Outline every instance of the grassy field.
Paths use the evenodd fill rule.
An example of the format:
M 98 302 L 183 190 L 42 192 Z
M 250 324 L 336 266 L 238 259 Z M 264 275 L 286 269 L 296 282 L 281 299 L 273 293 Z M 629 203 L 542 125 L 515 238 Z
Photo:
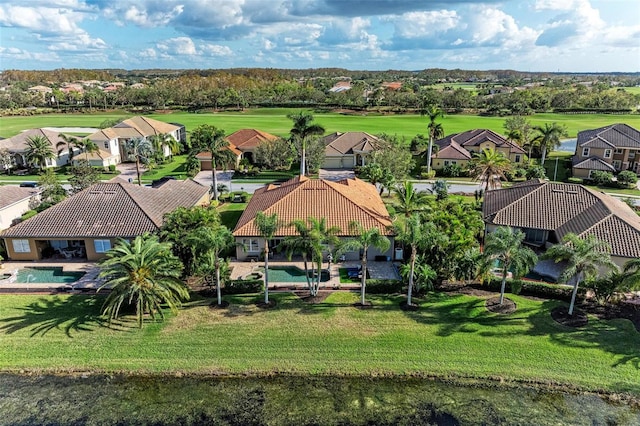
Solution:
M 289 293 L 272 294 L 279 301 L 275 309 L 263 310 L 255 306 L 256 296 L 226 297 L 232 306 L 226 310 L 211 310 L 208 300 L 195 300 L 186 305 L 176 317 L 137 330 L 133 319 L 107 325 L 98 314 L 103 298 L 78 295 L 61 296 L 7 295 L 0 298 L 0 370 L 93 371 L 180 372 L 251 374 L 268 374 L 274 372 L 351 375 L 421 374 L 448 377 L 486 377 L 545 382 L 640 395 L 638 364 L 640 360 L 640 335 L 628 320 L 600 321 L 591 317 L 588 326 L 576 329 L 555 324 L 548 312 L 561 302 L 534 300 L 509 295 L 519 305 L 516 313 L 502 316 L 485 311 L 483 298 L 462 295 L 430 294 L 417 312 L 403 312 L 398 305 L 400 297 L 370 297 L 375 306 L 368 310 L 356 310 L 350 305 L 358 300 L 358 293 L 333 293 L 323 303 L 309 305 Z
M 148 116 L 162 121 L 183 123 L 189 131 L 201 124 L 210 124 L 224 129 L 228 134 L 242 128 L 256 128 L 280 136 L 287 136 L 292 124 L 286 115 L 299 110 L 273 108 L 275 109 L 255 109 L 238 112 L 204 113 L 200 114 L 181 112 L 166 114 L 152 114 Z M 382 133 L 397 134 L 410 139 L 417 134 L 426 134 L 427 119 L 418 115 L 347 115 L 335 113 L 315 113 L 316 121 L 325 127 L 327 133 L 353 131 L 364 131 L 374 134 Z M 66 127 L 70 126 L 97 127 L 103 120 L 126 116 L 122 111 L 108 114 L 47 115 L 22 117 L 0 117 L 0 136 L 10 137 L 25 129 L 41 127 Z M 533 125 L 541 125 L 548 122 L 556 122 L 566 125 L 570 137 L 576 137 L 578 131 L 595 128 L 618 122 L 625 123 L 640 129 L 640 115 L 564 114 L 537 114 L 529 117 Z M 503 126 L 505 117 L 484 117 L 468 115 L 447 115 L 441 121 L 446 135 L 477 128 L 487 128 L 500 133 L 504 131 Z

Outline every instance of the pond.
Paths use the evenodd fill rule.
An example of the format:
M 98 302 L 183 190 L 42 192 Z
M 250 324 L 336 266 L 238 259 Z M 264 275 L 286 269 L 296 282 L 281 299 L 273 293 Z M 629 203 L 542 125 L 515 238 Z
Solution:
M 556 425 L 560 424 L 585 425 L 640 425 L 640 410 L 627 405 L 608 402 L 596 395 L 567 393 L 536 389 L 523 386 L 517 388 L 489 387 L 470 382 L 466 386 L 427 379 L 355 378 L 280 376 L 265 378 L 242 378 L 80 375 L 68 376 L 0 374 L 0 424 L 23 425 L 69 425 L 140 424 L 167 425 L 171 424 L 194 425 L 222 424 L 229 425 L 297 425 L 311 424 L 326 425 L 416 425 L 420 424 L 451 425 L 532 425 Z

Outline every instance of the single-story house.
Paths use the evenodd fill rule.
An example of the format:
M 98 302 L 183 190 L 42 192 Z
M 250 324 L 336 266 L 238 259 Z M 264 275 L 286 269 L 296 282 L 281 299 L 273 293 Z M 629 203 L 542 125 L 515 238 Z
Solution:
M 149 138 L 160 135 L 168 135 L 177 141 L 182 141 L 184 138 L 184 126 L 168 123 L 142 116 L 136 116 L 125 120 L 109 128 L 102 129 L 88 136 L 99 148 L 110 153 L 110 155 L 117 158 L 118 162 L 129 161 L 130 154 L 126 151 L 125 142 L 131 139 L 140 138 Z M 163 156 L 168 157 L 172 154 L 169 146 L 163 145 Z
M 336 132 L 322 138 L 325 145 L 325 158 L 321 167 L 331 169 L 352 169 L 357 166 L 362 166 L 366 165 L 368 156 L 377 149 L 379 142 L 378 138 L 365 132 Z
M 159 187 L 154 188 L 130 184 L 120 179 L 105 183 L 98 183 L 41 212 L 35 216 L 0 233 L 6 245 L 10 260 L 39 260 L 49 257 L 58 257 L 79 258 L 91 261 L 99 260 L 114 244 L 118 238 L 131 239 L 146 232 L 156 232 L 163 223 L 163 216 L 179 207 L 189 207 L 208 204 L 210 200 L 209 195 L 209 188 L 191 180 L 182 181 L 169 180 Z
M 229 144 L 225 149 L 229 150 L 233 155 L 233 161 L 229 164 L 216 164 L 217 170 L 223 170 L 230 167 L 238 168 L 242 157 L 242 152 L 233 145 Z M 205 170 L 212 170 L 211 152 L 201 152 L 196 155 L 196 159 L 200 160 L 200 169 L 204 171 Z
M 242 158 L 246 159 L 251 163 L 255 163 L 255 149 L 262 143 L 268 141 L 273 141 L 278 139 L 278 137 L 269 133 L 254 129 L 241 129 L 225 137 L 230 144 L 242 153 Z
M 517 165 L 524 163 L 526 152 L 519 145 L 488 129 L 476 129 L 447 136 L 433 142 L 439 147 L 438 151 L 432 155 L 432 168 L 438 170 L 452 164 L 456 164 L 464 168 L 473 157 L 473 153 L 478 153 L 485 149 L 493 149 L 501 153 L 513 163 Z
M 236 254 L 239 261 L 260 256 L 264 248 L 264 239 L 260 237 L 255 222 L 256 213 L 261 211 L 269 215 L 277 212 L 279 220 L 283 225 L 269 244 L 271 248 L 275 247 L 287 237 L 297 235 L 295 229 L 289 225 L 293 220 L 307 220 L 310 216 L 318 219 L 325 218 L 327 227 L 336 226 L 341 229 L 339 238 L 348 238 L 354 236 L 349 227 L 350 222 L 357 221 L 367 229 L 376 227 L 392 241 L 391 248 L 386 253 L 380 253 L 373 249 L 369 250 L 368 257 L 372 259 L 377 255 L 391 256 L 393 245 L 393 233 L 390 228 L 391 220 L 375 186 L 358 179 L 347 179 L 339 181 L 329 181 L 298 176 L 279 185 L 271 184 L 257 190 L 254 194 L 240 218 L 233 232 L 237 243 Z M 345 253 L 346 260 L 356 260 L 360 257 L 358 252 Z
M 58 143 L 66 143 L 60 135 L 60 133 L 49 130 L 40 128 L 36 129 L 30 129 L 20 133 L 10 138 L 0 140 L 0 149 L 6 149 L 12 156 L 14 167 L 19 168 L 25 168 L 30 166 L 27 161 L 26 156 L 26 152 L 28 147 L 27 143 L 32 138 L 41 137 L 48 141 L 55 156 L 54 158 L 46 159 L 46 167 L 56 167 L 68 164 L 68 153 L 66 149 L 61 152 L 60 156 L 57 156 L 58 148 L 56 147 Z M 5 165 L 0 164 L 3 170 Z
M 640 132 L 627 124 L 617 123 L 612 125 L 595 129 L 582 131 L 578 133 L 575 153 L 572 159 L 572 171 L 574 177 L 585 178 L 590 178 L 592 172 L 597 170 L 609 172 L 613 174 L 623 171 L 630 170 L 640 176 Z
M 15 219 L 20 218 L 26 212 L 34 207 L 39 201 L 41 190 L 37 188 L 20 187 L 15 185 L 8 185 L 4 186 L 0 186 L 0 230 L 6 229 L 10 227 Z
M 619 266 L 623 266 L 628 260 L 640 257 L 640 217 L 625 203 L 604 193 L 591 190 L 581 185 L 550 182 L 538 179 L 534 179 L 502 189 L 487 191 L 484 196 L 483 215 L 488 233 L 500 226 L 508 226 L 523 231 L 526 236 L 525 243 L 544 249 L 560 242 L 567 233 L 573 233 L 581 237 L 592 235 L 610 244 L 612 260 Z

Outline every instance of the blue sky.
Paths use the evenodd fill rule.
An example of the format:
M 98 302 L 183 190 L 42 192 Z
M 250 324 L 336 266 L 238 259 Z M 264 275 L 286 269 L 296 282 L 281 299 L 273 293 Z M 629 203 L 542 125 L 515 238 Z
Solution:
M 0 0 L 0 69 L 111 68 L 137 69 L 160 68 L 227 68 L 238 67 L 305 68 L 337 67 L 358 70 L 447 68 L 474 69 L 513 69 L 523 71 L 602 72 L 640 72 L 640 0 L 507 0 L 503 1 L 435 0 Z

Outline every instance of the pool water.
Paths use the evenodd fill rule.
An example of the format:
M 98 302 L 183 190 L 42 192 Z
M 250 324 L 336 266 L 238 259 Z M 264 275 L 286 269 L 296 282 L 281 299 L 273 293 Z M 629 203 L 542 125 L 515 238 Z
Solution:
M 86 273 L 82 272 L 64 272 L 62 267 L 31 267 L 20 269 L 17 273 L 17 277 L 15 282 L 20 283 L 72 283 L 79 280 Z
M 279 267 L 277 266 L 275 267 L 269 267 L 269 281 L 272 282 L 301 283 L 306 283 L 305 271 L 297 267 L 293 266 L 283 266 Z M 325 282 L 329 280 L 329 276 L 327 271 L 323 270 L 321 274 L 321 282 Z

